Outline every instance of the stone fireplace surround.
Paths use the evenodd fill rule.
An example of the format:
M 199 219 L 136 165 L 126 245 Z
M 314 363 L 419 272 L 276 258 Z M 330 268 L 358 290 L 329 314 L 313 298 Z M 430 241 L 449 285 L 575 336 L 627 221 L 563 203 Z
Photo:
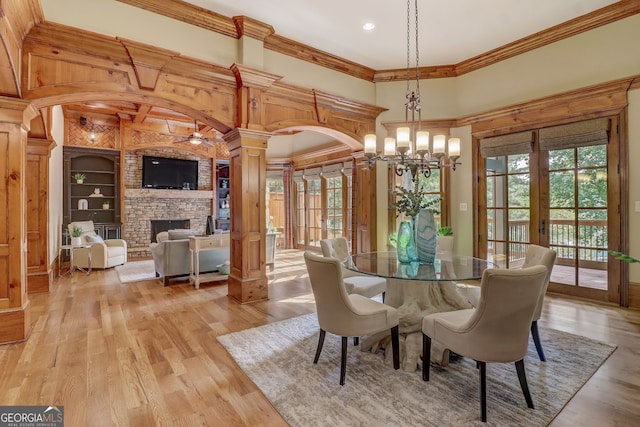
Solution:
M 205 234 L 207 216 L 212 214 L 214 194 L 212 183 L 212 161 L 208 158 L 201 158 L 183 151 L 162 149 L 164 150 L 143 150 L 125 153 L 125 160 L 123 166 L 125 170 L 125 183 L 124 206 L 125 219 L 123 233 L 123 239 L 127 240 L 129 257 L 150 257 L 149 247 L 150 243 L 151 220 L 189 219 L 190 223 L 190 228 L 199 230 L 199 234 Z M 183 190 L 145 189 L 141 188 L 142 178 L 142 161 L 143 155 L 198 160 L 198 190 Z

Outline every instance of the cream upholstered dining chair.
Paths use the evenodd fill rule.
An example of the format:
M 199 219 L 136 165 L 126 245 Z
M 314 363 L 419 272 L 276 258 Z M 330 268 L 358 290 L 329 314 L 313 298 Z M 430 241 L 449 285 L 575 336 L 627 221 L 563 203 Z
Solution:
M 383 301 L 387 285 L 386 279 L 384 278 L 367 275 L 363 275 L 341 266 L 343 279 L 347 293 L 352 294 L 358 294 L 370 298 L 382 293 Z M 320 241 L 322 252 L 325 257 L 337 259 L 342 262 L 350 256 L 347 239 L 343 237 L 329 239 L 324 239 Z
M 127 245 L 125 240 L 121 239 L 111 239 L 103 240 L 100 236 L 96 234 L 93 221 L 79 221 L 68 223 L 68 229 L 70 234 L 75 227 L 81 228 L 81 234 L 82 244 L 87 245 L 91 245 L 91 268 L 96 268 L 103 269 L 127 263 Z M 76 267 L 89 268 L 89 249 L 85 248 L 76 248 L 74 254 L 74 263 Z
M 541 361 L 546 361 L 539 334 L 537 323 L 541 316 L 544 300 L 551 275 L 556 258 L 556 251 L 542 246 L 531 244 L 527 250 L 525 255 L 525 259 L 522 268 L 525 268 L 537 265 L 542 265 L 546 267 L 548 271 L 543 290 L 539 298 L 532 320 L 530 330 L 539 357 Z M 480 295 L 480 288 L 476 286 L 470 286 L 465 289 L 465 294 L 473 306 L 477 307 Z
M 480 371 L 481 420 L 486 423 L 486 362 L 514 362 L 522 390 L 529 409 L 534 407 L 525 376 L 524 358 L 528 347 L 529 327 L 547 276 L 547 268 L 541 265 L 520 269 L 488 269 L 483 272 L 480 294 L 480 299 L 476 308 L 431 314 L 424 317 L 422 325 L 423 339 L 423 381 L 429 381 L 431 341 L 436 339 L 446 350 L 475 360 Z
M 317 364 L 323 345 L 326 332 L 342 336 L 341 358 L 340 385 L 344 385 L 346 368 L 348 337 L 357 337 L 372 334 L 390 329 L 391 335 L 394 369 L 399 369 L 399 317 L 396 309 L 358 294 L 347 294 L 342 278 L 342 268 L 339 260 L 321 256 L 305 251 L 304 256 L 315 300 L 320 331 L 317 349 L 313 363 Z

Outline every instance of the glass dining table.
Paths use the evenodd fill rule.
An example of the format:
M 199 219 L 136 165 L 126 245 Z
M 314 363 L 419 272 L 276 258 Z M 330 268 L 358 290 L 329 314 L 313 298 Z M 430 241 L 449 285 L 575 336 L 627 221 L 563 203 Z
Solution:
M 361 253 L 352 255 L 342 262 L 344 267 L 358 273 L 387 278 L 387 286 L 384 303 L 397 308 L 399 316 L 399 331 L 402 337 L 401 342 L 402 367 L 406 371 L 414 371 L 418 368 L 422 347 L 422 318 L 432 313 L 473 308 L 461 290 L 461 282 L 477 281 L 481 278 L 484 271 L 489 268 L 497 268 L 497 264 L 481 259 L 467 256 L 451 254 L 438 254 L 432 265 L 417 262 L 407 263 L 399 263 L 395 251 Z M 361 339 L 362 349 L 375 351 L 387 341 L 386 332 Z M 432 345 L 432 361 L 440 361 L 441 366 L 446 366 L 449 362 L 443 358 L 444 350 L 434 341 Z

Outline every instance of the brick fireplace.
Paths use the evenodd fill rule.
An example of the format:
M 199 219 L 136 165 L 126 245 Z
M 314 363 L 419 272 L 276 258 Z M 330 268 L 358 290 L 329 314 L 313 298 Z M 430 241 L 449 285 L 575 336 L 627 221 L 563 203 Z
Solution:
M 207 216 L 212 214 L 214 194 L 212 183 L 212 163 L 211 159 L 200 158 L 182 151 L 181 150 L 144 150 L 125 153 L 125 183 L 124 206 L 125 220 L 123 232 L 123 238 L 127 241 L 129 257 L 146 257 L 150 256 L 149 246 L 151 242 L 151 220 L 188 220 L 191 229 L 197 229 L 200 234 L 204 234 L 206 229 Z M 198 190 L 183 190 L 145 189 L 141 188 L 142 178 L 142 159 L 143 155 L 198 160 Z

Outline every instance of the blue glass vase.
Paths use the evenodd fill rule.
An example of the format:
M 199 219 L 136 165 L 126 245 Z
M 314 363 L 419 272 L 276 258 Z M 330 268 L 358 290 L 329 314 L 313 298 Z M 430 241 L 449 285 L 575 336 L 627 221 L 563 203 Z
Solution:
M 433 212 L 429 210 L 421 209 L 416 218 L 415 233 L 415 239 L 417 250 L 417 257 L 420 263 L 429 264 L 433 264 L 435 258 L 437 247 L 437 232 Z
M 406 220 L 401 222 L 398 230 L 396 247 L 397 251 L 397 258 L 400 263 L 410 263 L 418 260 L 415 242 L 413 222 L 408 220 Z

